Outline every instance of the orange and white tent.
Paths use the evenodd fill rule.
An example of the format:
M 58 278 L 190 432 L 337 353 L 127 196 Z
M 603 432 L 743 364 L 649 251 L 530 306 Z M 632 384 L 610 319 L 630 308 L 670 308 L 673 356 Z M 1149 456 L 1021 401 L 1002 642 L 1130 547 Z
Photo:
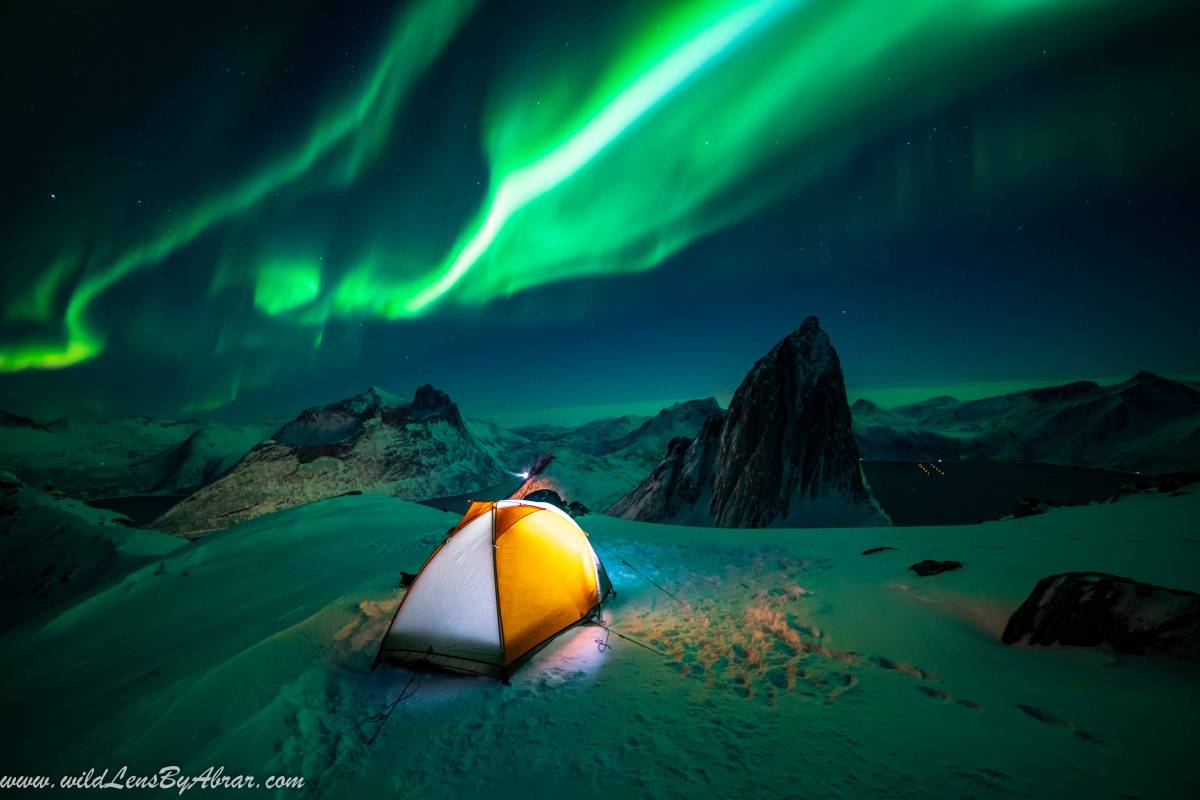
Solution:
M 452 669 L 505 678 L 552 638 L 580 622 L 598 615 L 601 603 L 613 588 L 585 533 L 567 513 L 551 504 L 520 500 L 474 502 L 458 524 L 424 564 L 401 603 L 382 642 L 376 660 L 396 664 L 422 662 Z

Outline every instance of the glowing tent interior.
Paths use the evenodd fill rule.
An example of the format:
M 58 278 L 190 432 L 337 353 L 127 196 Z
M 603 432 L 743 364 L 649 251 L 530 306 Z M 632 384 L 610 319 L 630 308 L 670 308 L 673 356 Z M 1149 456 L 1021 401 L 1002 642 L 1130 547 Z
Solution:
M 551 504 L 522 500 L 474 502 L 443 543 L 427 559 L 398 608 L 380 646 L 376 661 L 400 665 L 429 664 L 444 668 L 505 678 L 558 634 L 598 614 L 602 602 L 613 589 L 605 570 L 584 532 L 567 513 Z

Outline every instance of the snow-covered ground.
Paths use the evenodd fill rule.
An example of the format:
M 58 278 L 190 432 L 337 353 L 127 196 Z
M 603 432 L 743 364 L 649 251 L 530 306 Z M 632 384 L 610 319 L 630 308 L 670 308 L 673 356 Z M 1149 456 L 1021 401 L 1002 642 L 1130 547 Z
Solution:
M 0 469 L 0 591 L 4 612 L 0 620 L 0 633 L 121 578 L 183 545 L 182 540 L 161 532 L 130 527 L 127 520 L 116 512 L 95 508 L 57 492 L 49 492 L 24 484 L 10 473 Z
M 581 520 L 620 592 L 603 616 L 615 629 L 663 652 L 661 656 L 613 636 L 602 653 L 603 630 L 586 626 L 565 633 L 517 673 L 509 687 L 482 679 L 426 674 L 371 746 L 372 721 L 409 683 L 410 672 L 369 666 L 400 593 L 394 588 L 400 569 L 415 570 L 456 519 L 432 508 L 374 495 L 336 498 L 260 518 L 188 544 L 72 605 L 1 636 L 0 688 L 6 705 L 0 742 L 0 774 L 59 774 L 125 766 L 142 775 L 174 763 L 193 773 L 218 764 L 229 773 L 304 775 L 308 796 L 457 798 L 465 796 L 607 798 L 644 797 L 1188 797 L 1200 792 L 1192 757 L 1199 743 L 1200 671 L 1180 663 L 1087 650 L 1008 647 L 999 643 L 999 628 L 1040 577 L 1063 570 L 1105 570 L 1180 589 L 1200 585 L 1200 494 L 1126 496 L 1116 503 L 1054 510 L 1043 516 L 964 527 L 746 531 L 655 526 L 590 515 Z M 925 557 L 965 561 L 963 570 L 920 579 L 905 567 Z M 669 599 L 628 566 L 636 567 L 683 601 Z M 900 549 L 867 556 L 860 551 L 883 544 Z

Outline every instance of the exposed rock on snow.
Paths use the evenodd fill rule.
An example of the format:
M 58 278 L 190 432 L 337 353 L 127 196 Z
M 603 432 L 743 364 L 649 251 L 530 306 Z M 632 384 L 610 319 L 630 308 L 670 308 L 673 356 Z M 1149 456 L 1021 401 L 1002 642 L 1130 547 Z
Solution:
M 49 431 L 47 427 L 28 418 L 13 414 L 0 410 L 0 428 L 22 428 L 41 431 Z
M 1106 386 L 1084 381 L 964 402 L 944 396 L 886 410 L 862 398 L 852 406 L 855 434 L 865 458 L 875 460 L 1005 459 L 1155 472 L 1200 467 L 1200 389 L 1193 383 L 1168 379 L 1143 370 L 1121 384 Z
M 1033 497 L 1022 497 L 1017 500 L 1012 509 L 1012 515 L 1015 519 L 1044 513 L 1052 505 Z
M 834 348 L 815 317 L 811 317 L 755 364 L 735 392 L 727 413 L 708 417 L 700 433 L 691 441 L 672 440 L 666 457 L 641 485 L 609 509 L 609 513 L 629 519 L 736 527 L 799 527 L 886 524 L 886 519 L 874 503 L 862 476 L 840 364 Z
M 927 577 L 939 574 L 945 572 L 959 569 L 963 567 L 962 562 L 951 560 L 945 560 L 941 561 L 926 559 L 914 564 L 909 567 L 909 570 L 922 577 Z
M 863 551 L 861 554 L 865 556 L 887 551 L 896 551 L 898 548 L 887 546 L 880 546 L 878 547 L 873 547 Z
M 374 387 L 348 399 L 304 411 L 270 438 L 252 449 L 230 472 L 174 506 L 154 523 L 160 529 L 191 536 L 293 506 L 354 491 L 383 493 L 407 499 L 421 499 L 487 486 L 502 480 L 505 474 L 468 431 L 457 407 L 445 393 L 427 385 L 418 389 L 411 403 Z
M 1009 620 L 1002 637 L 1005 643 L 1012 644 L 1027 638 L 1030 644 L 1092 646 L 1108 643 L 1122 653 L 1159 652 L 1194 661 L 1200 660 L 1200 594 L 1143 583 L 1130 578 L 1095 572 L 1068 572 L 1049 576 L 1041 580 Z

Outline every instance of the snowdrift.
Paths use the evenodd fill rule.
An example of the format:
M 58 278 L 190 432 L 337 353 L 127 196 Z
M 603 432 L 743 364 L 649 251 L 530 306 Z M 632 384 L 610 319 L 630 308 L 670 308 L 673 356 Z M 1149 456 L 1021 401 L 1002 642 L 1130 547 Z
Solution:
M 505 775 L 504 792 L 526 797 L 557 797 L 568 783 L 575 797 L 796 796 L 1184 796 L 1197 788 L 1191 763 L 1177 757 L 1199 743 L 1192 712 L 1200 703 L 1200 680 L 1186 664 L 1086 650 L 1007 647 L 998 641 L 1003 622 L 1043 575 L 1080 568 L 1119 572 L 1161 585 L 1187 587 L 1200 582 L 1194 527 L 1200 496 L 1133 495 L 1113 504 L 1056 510 L 1040 516 L 968 527 L 742 531 L 649 525 L 589 515 L 585 524 L 620 593 L 604 614 L 608 624 L 662 652 L 662 657 L 613 637 L 602 653 L 603 630 L 579 627 L 556 640 L 504 687 L 489 681 L 428 675 L 372 746 L 365 744 L 376 716 L 406 684 L 408 673 L 369 666 L 398 597 L 397 573 L 420 564 L 457 516 L 384 496 L 342 497 L 270 515 L 182 546 L 51 617 L 41 617 L 0 638 L 7 653 L 0 683 L 8 708 L 0 735 L 0 772 L 66 773 L 121 763 L 145 774 L 169 763 L 197 772 L 212 764 L 240 773 L 305 775 L 309 796 L 336 798 L 395 794 L 440 798 L 496 789 L 496 775 Z M 921 558 L 962 560 L 964 569 L 920 579 L 906 569 Z M 684 602 L 666 597 L 627 565 L 634 565 Z M 864 557 L 862 550 L 882 544 L 899 548 Z

